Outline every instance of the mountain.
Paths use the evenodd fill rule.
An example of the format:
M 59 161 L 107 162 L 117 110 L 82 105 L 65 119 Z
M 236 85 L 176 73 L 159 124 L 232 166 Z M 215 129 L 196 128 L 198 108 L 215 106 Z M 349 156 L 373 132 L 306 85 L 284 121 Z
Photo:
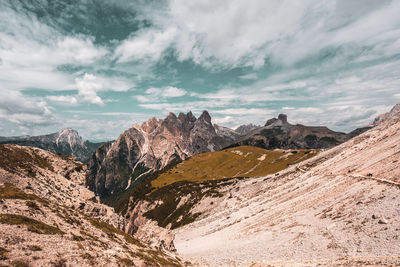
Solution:
M 48 135 L 34 136 L 28 136 L 6 137 L 0 137 L 0 144 L 16 144 L 24 146 L 29 146 L 41 148 L 57 154 L 69 156 L 72 155 L 76 157 L 79 161 L 85 162 L 89 159 L 91 155 L 102 143 L 93 143 L 89 141 L 83 141 L 78 132 L 70 128 L 68 128 Z
M 200 153 L 220 150 L 232 143 L 233 138 L 229 130 L 219 126 L 215 127 L 211 122 L 211 118 L 208 112 L 204 111 L 198 119 L 190 112 L 186 114 L 180 113 L 177 117 L 174 113 L 170 113 L 164 120 L 160 119 L 152 118 L 140 125 L 135 125 L 121 134 L 115 142 L 105 144 L 98 149 L 93 155 L 89 162 L 89 173 L 87 179 L 87 184 L 97 195 L 104 196 L 116 195 L 130 188 L 139 178 L 143 178 L 158 170 L 162 169 L 174 162 L 178 162 Z
M 395 116 L 396 116 L 400 115 L 400 103 L 399 103 L 395 105 L 389 112 L 382 114 L 375 118 L 374 122 L 373 123 L 372 122 L 373 126 L 377 126 Z
M 222 137 L 226 140 L 227 140 L 227 143 L 232 143 L 238 139 L 240 136 L 241 138 L 241 134 L 227 127 L 222 126 L 215 124 L 214 123 L 214 127 L 217 134 L 218 135 Z
M 167 250 L 173 250 L 173 244 L 167 230 L 159 227 L 151 227 L 156 231 L 157 235 L 152 234 L 153 239 L 149 238 L 142 240 L 128 232 L 129 222 L 124 218 L 114 212 L 113 208 L 100 204 L 94 193 L 84 187 L 86 166 L 70 157 L 61 156 L 38 148 L 13 145 L 0 145 L 0 262 L 2 266 L 136 266 L 183 266 L 182 262 L 176 258 L 176 254 Z
M 351 138 L 350 135 L 343 133 L 333 131 L 323 126 L 306 126 L 298 124 L 294 125 L 288 123 L 286 115 L 281 114 L 276 118 L 272 118 L 266 122 L 265 126 L 256 128 L 252 130 L 247 134 L 236 141 L 232 146 L 239 146 L 246 145 L 255 146 L 267 149 L 274 149 L 278 148 L 283 149 L 295 149 L 302 148 L 313 149 L 330 148 L 344 142 Z
M 250 132 L 252 130 L 260 127 L 262 126 L 255 125 L 251 123 L 249 123 L 251 124 L 241 125 L 235 129 L 235 132 L 240 133 L 238 134 L 244 135 Z
M 183 218 L 185 224 L 173 230 L 177 252 L 184 258 L 189 258 L 205 266 L 384 266 L 400 264 L 398 234 L 400 227 L 399 213 L 400 201 L 400 166 L 399 162 L 400 140 L 400 116 L 394 116 L 379 125 L 340 145 L 322 152 L 311 158 L 289 167 L 279 173 L 257 178 L 233 179 L 187 184 L 177 183 L 152 196 L 154 202 L 148 205 L 154 209 L 161 205 L 168 208 L 168 213 L 175 218 Z M 179 201 L 176 207 L 172 205 L 174 198 L 164 202 L 157 202 L 167 191 L 178 196 Z M 157 210 L 159 216 L 162 210 Z M 152 211 L 153 216 L 158 214 Z

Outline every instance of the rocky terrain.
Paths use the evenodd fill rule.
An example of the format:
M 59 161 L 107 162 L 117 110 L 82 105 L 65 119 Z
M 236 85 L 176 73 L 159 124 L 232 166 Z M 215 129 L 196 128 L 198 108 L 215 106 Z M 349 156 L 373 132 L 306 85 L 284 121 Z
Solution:
M 234 138 L 233 133 L 224 127 L 214 126 L 211 122 L 211 118 L 207 111 L 204 111 L 198 119 L 190 112 L 186 114 L 181 113 L 177 116 L 171 112 L 165 119 L 160 119 L 152 118 L 141 125 L 135 125 L 121 134 L 115 142 L 106 144 L 99 148 L 92 157 L 89 163 L 89 174 L 87 180 L 87 184 L 97 195 L 104 196 L 117 195 L 127 190 L 136 183 L 156 171 L 164 168 L 171 163 L 187 159 L 191 156 L 201 153 L 219 150 L 231 144 Z
M 175 245 L 179 254 L 201 265 L 219 266 L 223 265 L 238 266 L 338 266 L 349 265 L 366 266 L 400 265 L 400 242 L 399 238 L 400 224 L 400 116 L 394 116 L 385 122 L 338 146 L 320 153 L 316 156 L 277 173 L 263 177 L 222 181 L 217 184 L 198 187 L 212 192 L 206 195 L 189 211 L 193 214 L 201 214 L 190 223 L 172 230 L 175 234 Z M 189 200 L 185 199 L 179 205 L 183 206 Z
M 375 118 L 374 122 L 371 124 L 374 126 L 376 126 L 392 118 L 392 117 L 400 115 L 400 103 L 399 103 L 395 105 L 389 112 L 382 114 Z
M 0 265 L 4 266 L 173 266 L 181 266 L 182 262 L 172 253 L 165 250 L 163 245 L 167 243 L 162 238 L 163 228 L 157 237 L 158 243 L 148 244 L 126 233 L 127 222 L 124 218 L 114 212 L 113 208 L 100 204 L 94 193 L 84 187 L 86 166 L 70 157 L 61 156 L 36 148 L 13 145 L 0 145 Z
M 330 148 L 340 144 L 359 134 L 370 128 L 360 128 L 348 134 L 333 131 L 323 126 L 306 126 L 298 124 L 294 125 L 290 124 L 287 120 L 287 115 L 281 114 L 276 118 L 269 119 L 263 127 L 254 128 L 245 135 L 238 139 L 230 146 L 236 146 L 247 145 L 259 147 L 267 149 L 274 149 L 278 148 L 283 149 L 294 149 L 302 148 L 313 149 Z
M 250 132 L 252 130 L 260 127 L 262 126 L 252 124 L 251 122 L 250 124 L 242 125 L 241 125 L 235 129 L 235 132 L 240 133 L 238 134 L 244 135 Z
M 34 136 L 27 136 L 5 137 L 0 137 L 0 144 L 15 144 L 25 146 L 37 147 L 54 153 L 68 156 L 71 155 L 75 156 L 79 161 L 85 162 L 89 159 L 92 154 L 102 143 L 93 143 L 89 141 L 83 141 L 81 137 L 78 132 L 72 129 L 68 128 L 48 135 Z

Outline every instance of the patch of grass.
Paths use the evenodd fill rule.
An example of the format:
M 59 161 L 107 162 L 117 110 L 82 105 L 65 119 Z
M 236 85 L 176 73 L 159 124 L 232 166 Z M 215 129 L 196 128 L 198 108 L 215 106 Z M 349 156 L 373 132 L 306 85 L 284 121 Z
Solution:
M 179 181 L 204 182 L 204 181 L 238 177 L 250 177 L 263 176 L 281 171 L 291 165 L 316 155 L 320 151 L 303 149 L 293 150 L 280 150 L 272 151 L 256 147 L 245 146 L 226 149 L 221 151 L 205 153 L 196 155 L 178 164 L 174 167 L 161 173 L 157 178 L 151 181 L 151 186 L 155 188 L 160 188 Z
M 25 205 L 26 204 L 31 210 L 38 211 L 40 211 L 40 207 L 35 203 L 37 202 L 31 201 L 26 201 Z
M 32 251 L 42 251 L 42 249 L 40 245 L 31 245 L 27 247 L 29 248 L 28 249 Z
M 2 247 L 0 247 L 0 260 L 5 260 L 9 258 L 8 253 L 9 252 L 11 252 L 7 249 Z
M 156 202 L 160 203 L 155 208 L 144 213 L 144 216 L 150 219 L 157 221 L 159 226 L 165 227 L 171 224 L 171 229 L 174 229 L 190 223 L 196 220 L 201 214 L 197 213 L 192 214 L 190 211 L 204 196 L 219 197 L 223 196 L 218 189 L 219 187 L 228 185 L 233 183 L 234 178 L 227 178 L 229 179 L 217 180 L 213 180 L 199 183 L 186 181 L 182 181 L 166 186 L 154 191 L 148 195 L 146 199 L 152 203 Z M 182 197 L 186 196 L 190 195 L 186 202 L 178 208 L 178 205 Z
M 26 217 L 26 216 L 14 214 L 0 214 L 0 223 L 4 224 L 15 225 L 25 225 L 27 226 L 27 230 L 33 232 L 40 234 L 64 234 L 64 232 L 57 228 L 53 226 L 48 225 L 44 223 L 31 218 Z
M 30 266 L 27 262 L 20 260 L 15 260 L 17 261 L 12 261 L 11 265 L 14 267 L 30 267 Z
M 134 266 L 134 265 L 133 261 L 128 258 L 119 258 L 118 260 L 118 264 L 121 266 L 128 266 L 126 267 Z
M 12 145 L 4 145 L 0 144 L 0 167 L 11 173 L 23 173 L 30 177 L 35 177 L 36 173 L 35 168 L 38 167 L 43 169 L 47 169 L 51 171 L 54 171 L 52 164 L 48 161 L 36 153 L 33 149 L 24 147 L 24 148 L 17 147 Z
M 92 266 L 95 266 L 97 262 L 96 263 L 95 257 L 91 255 L 88 253 L 83 253 L 85 254 L 81 254 L 81 257 L 86 260 L 89 261 Z
M 76 235 L 72 233 L 72 240 L 77 241 L 83 241 L 86 240 L 82 237 L 78 235 Z
M 0 187 L 0 199 L 13 199 L 32 200 L 36 200 L 42 203 L 48 204 L 48 201 L 41 198 L 33 194 L 26 193 L 15 186 L 9 183 L 5 183 L 4 185 Z
M 67 260 L 66 259 L 62 259 L 62 258 L 57 260 L 53 262 L 52 261 L 52 266 L 55 267 L 65 267 L 68 265 L 66 264 Z
M 161 251 L 154 250 L 150 250 L 138 249 L 140 250 L 134 253 L 133 252 L 133 256 L 139 258 L 144 261 L 145 261 L 145 263 L 151 266 L 182 266 L 178 260 L 177 262 L 177 260 L 167 256 L 166 254 Z
M 131 235 L 128 234 L 119 229 L 118 229 L 111 225 L 107 223 L 87 216 L 86 218 L 92 225 L 98 229 L 102 230 L 108 237 L 112 239 L 116 239 L 117 237 L 116 236 L 117 234 L 123 236 L 126 242 L 133 244 L 140 247 L 144 247 L 144 245 L 138 240 Z

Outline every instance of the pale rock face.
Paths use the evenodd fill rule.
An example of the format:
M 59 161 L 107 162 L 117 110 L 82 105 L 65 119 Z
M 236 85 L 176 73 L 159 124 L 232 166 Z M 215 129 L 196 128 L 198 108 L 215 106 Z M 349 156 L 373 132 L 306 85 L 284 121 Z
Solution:
M 400 113 L 400 103 L 397 103 L 391 110 L 391 111 L 380 115 L 374 119 L 373 126 L 377 126 L 395 116 L 399 115 Z
M 28 136 L 6 137 L 0 137 L 0 144 L 16 144 L 24 146 L 28 146 L 37 147 L 58 154 L 70 156 L 70 155 L 75 156 L 78 160 L 82 161 L 86 161 L 91 155 L 98 147 L 102 143 L 92 143 L 88 141 L 84 141 L 77 131 L 70 128 L 67 128 L 51 134 L 46 135 L 36 136 Z
M 89 174 L 87 178 L 87 183 L 90 189 L 94 191 L 97 195 L 104 196 L 116 194 L 128 188 L 137 179 L 151 172 L 162 169 L 172 162 L 186 159 L 193 155 L 222 149 L 232 143 L 234 137 L 223 134 L 219 131 L 220 127 L 215 127 L 211 122 L 211 118 L 208 112 L 204 111 L 198 119 L 190 112 L 186 114 L 180 113 L 177 117 L 174 113 L 170 113 L 164 120 L 160 119 L 152 118 L 140 125 L 135 125 L 121 134 L 115 142 L 106 144 L 98 149 L 89 162 Z

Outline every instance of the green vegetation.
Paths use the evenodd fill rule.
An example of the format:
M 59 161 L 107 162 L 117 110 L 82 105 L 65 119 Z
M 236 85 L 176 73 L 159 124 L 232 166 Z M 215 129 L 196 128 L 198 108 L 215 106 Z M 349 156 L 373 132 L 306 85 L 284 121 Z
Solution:
M 44 169 L 53 170 L 51 163 L 39 155 L 33 150 L 29 149 L 31 153 L 27 152 L 28 148 L 20 148 L 13 146 L 4 145 L 0 145 L 0 167 L 11 173 L 17 173 L 24 172 L 27 176 L 31 177 L 35 177 L 36 175 L 35 167 L 39 167 Z
M 22 215 L 12 214 L 0 214 L 0 223 L 4 224 L 15 225 L 26 225 L 28 230 L 29 231 L 34 232 L 40 234 L 64 234 L 64 232 L 57 228 L 53 226 L 48 225 L 42 222 L 27 217 Z
M 165 227 L 171 223 L 171 229 L 174 229 L 183 226 L 192 222 L 202 214 L 198 213 L 193 214 L 189 211 L 205 196 L 218 197 L 224 196 L 218 191 L 219 187 L 228 185 L 233 183 L 238 179 L 227 178 L 229 179 L 216 180 L 212 180 L 204 182 L 197 182 L 181 181 L 161 188 L 151 193 L 147 196 L 147 200 L 153 203 L 158 202 L 160 203 L 153 209 L 145 213 L 144 216 L 150 219 L 157 221 L 159 226 Z M 186 202 L 178 208 L 178 205 L 182 197 L 190 195 Z
M 4 260 L 8 259 L 8 254 L 9 250 L 5 248 L 1 247 L 0 248 L 0 260 Z
M 0 186 L 0 199 L 13 199 L 32 200 L 36 200 L 42 203 L 48 203 L 48 201 L 41 198 L 33 194 L 30 194 L 26 193 L 15 186 L 9 183 L 5 183 L 1 188 Z
M 91 217 L 86 216 L 86 218 L 92 225 L 100 230 L 102 230 L 109 238 L 114 239 L 116 238 L 116 234 L 120 235 L 124 237 L 126 242 L 133 244 L 140 247 L 144 247 L 144 245 L 138 240 L 133 237 L 133 236 L 126 233 L 119 229 L 118 229 L 111 225 L 107 223 L 98 220 Z
M 31 245 L 27 247 L 29 248 L 28 249 L 32 251 L 42 251 L 42 249 L 40 245 Z
M 118 260 L 118 264 L 121 266 L 127 266 L 125 267 L 134 266 L 134 263 L 128 258 L 119 258 Z
M 238 177 L 252 177 L 263 176 L 281 171 L 290 165 L 295 164 L 316 155 L 319 151 L 303 149 L 295 150 L 275 150 L 271 151 L 256 147 L 246 146 L 241 146 L 219 151 L 200 154 L 196 155 L 168 170 L 163 172 L 155 179 L 151 183 L 152 187 L 156 188 L 160 188 L 179 181 L 204 182 L 204 181 Z M 293 153 L 295 151 L 298 153 Z
M 40 211 L 40 207 L 35 203 L 37 202 L 31 201 L 26 201 L 26 204 L 31 210 L 36 211 Z

